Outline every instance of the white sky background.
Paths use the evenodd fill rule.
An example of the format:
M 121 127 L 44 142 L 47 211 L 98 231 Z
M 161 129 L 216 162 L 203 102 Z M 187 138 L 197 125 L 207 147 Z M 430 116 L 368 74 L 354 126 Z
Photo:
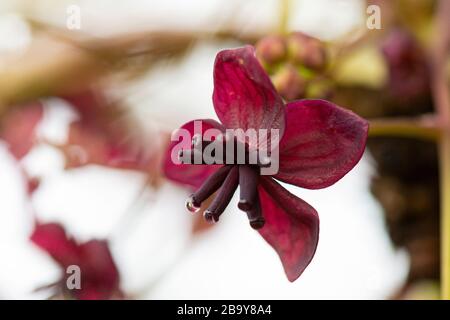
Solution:
M 248 224 L 246 217 L 232 205 L 226 210 L 219 225 L 199 238 L 191 247 L 187 247 L 189 216 L 183 205 L 188 192 L 167 182 L 159 192 L 148 192 L 140 204 L 133 209 L 137 215 L 136 222 L 119 228 L 122 216 L 142 186 L 143 177 L 139 174 L 94 167 L 64 172 L 61 155 L 49 147 L 37 146 L 24 162 L 30 171 L 43 177 L 44 183 L 33 198 L 33 204 L 40 218 L 46 221 L 60 221 L 80 239 L 111 236 L 113 253 L 122 272 L 123 287 L 130 292 L 143 291 L 160 274 L 166 275 L 141 297 L 166 299 L 227 298 L 309 299 L 314 298 L 373 299 L 386 298 L 404 280 L 407 269 L 407 256 L 394 251 L 384 230 L 381 209 L 368 191 L 369 177 L 375 172 L 367 154 L 356 168 L 336 185 L 326 189 L 312 191 L 288 187 L 316 208 L 321 218 L 320 242 L 315 258 L 300 279 L 293 284 L 288 282 L 276 254 Z M 200 29 L 205 25 L 212 29 L 231 22 L 241 29 L 271 30 L 277 23 L 278 2 L 265 0 L 242 1 L 232 0 L 109 1 L 105 0 L 67 1 L 4 1 L 0 2 L 0 52 L 26 46 L 30 34 L 15 14 L 26 7 L 28 14 L 65 26 L 66 4 L 81 4 L 82 30 L 100 36 L 110 33 L 144 29 Z M 159 124 L 170 130 L 193 118 L 215 117 L 211 102 L 212 86 L 212 66 L 215 55 L 222 47 L 236 44 L 205 43 L 194 48 L 182 65 L 161 65 L 159 69 L 132 87 L 122 90 L 142 125 Z M 40 298 L 30 292 L 37 286 L 51 282 L 57 275 L 57 269 L 51 260 L 26 240 L 30 230 L 29 213 L 18 168 L 5 148 L 0 146 L 0 258 L 0 298 Z M 294 2 L 291 23 L 293 29 L 306 31 L 325 38 L 336 37 L 363 23 L 364 6 L 359 0 L 304 0 Z M 47 101 L 47 116 L 41 126 L 41 135 L 53 138 L 64 137 L 65 127 L 73 115 L 56 100 Z

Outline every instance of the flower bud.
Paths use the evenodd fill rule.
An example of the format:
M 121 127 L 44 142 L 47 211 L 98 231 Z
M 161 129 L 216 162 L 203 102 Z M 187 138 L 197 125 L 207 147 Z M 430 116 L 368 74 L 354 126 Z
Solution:
M 287 48 L 284 37 L 279 36 L 275 35 L 271 35 L 260 39 L 256 45 L 256 52 L 258 57 L 265 63 L 269 64 L 273 64 L 282 61 L 286 57 L 287 53 Z
M 300 32 L 293 32 L 288 38 L 287 42 L 289 58 L 295 64 L 305 65 L 304 66 L 315 70 L 319 70 L 324 68 L 326 64 L 326 54 L 325 47 L 321 41 L 315 38 L 309 36 Z
M 426 94 L 429 90 L 429 79 L 428 66 L 426 61 L 425 54 L 422 49 L 411 34 L 403 30 L 398 29 L 391 32 L 382 44 L 382 50 L 389 69 L 389 89 L 393 95 L 402 99 L 415 99 Z
M 318 79 L 320 80 L 311 81 L 308 85 L 306 89 L 305 97 L 309 99 L 329 99 L 331 96 L 333 92 L 333 85 L 329 80 L 323 79 Z
M 278 92 L 285 100 L 289 101 L 297 99 L 302 98 L 304 94 L 306 86 L 306 81 L 300 74 L 295 67 L 289 64 L 285 64 L 280 70 L 278 70 L 275 74 L 272 79 L 274 85 Z

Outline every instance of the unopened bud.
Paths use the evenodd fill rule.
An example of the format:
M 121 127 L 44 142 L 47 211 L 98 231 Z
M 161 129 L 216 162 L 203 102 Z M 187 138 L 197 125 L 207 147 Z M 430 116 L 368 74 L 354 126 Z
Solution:
M 425 53 L 416 40 L 411 34 L 404 30 L 398 29 L 393 29 L 382 44 L 382 50 L 389 69 L 389 88 L 393 96 L 405 101 L 417 99 L 418 97 L 426 95 L 429 90 L 429 71 Z
M 300 64 L 304 66 L 315 70 L 319 70 L 324 68 L 326 64 L 326 52 L 325 47 L 321 41 L 315 38 L 309 36 L 305 34 L 299 32 L 295 32 L 289 36 L 287 41 L 289 57 L 291 61 L 295 64 Z
M 289 101 L 297 99 L 302 98 L 304 94 L 306 85 L 306 81 L 300 74 L 295 67 L 289 64 L 287 64 L 276 72 L 272 79 L 274 85 L 278 92 L 285 100 Z
M 328 80 L 324 79 L 320 79 L 318 80 L 309 82 L 307 87 L 305 96 L 309 99 L 329 99 L 331 96 L 333 92 L 333 87 L 332 83 Z
M 286 57 L 287 53 L 287 48 L 285 40 L 282 36 L 272 35 L 260 39 L 256 45 L 256 51 L 257 55 L 264 63 L 273 64 L 282 61 Z

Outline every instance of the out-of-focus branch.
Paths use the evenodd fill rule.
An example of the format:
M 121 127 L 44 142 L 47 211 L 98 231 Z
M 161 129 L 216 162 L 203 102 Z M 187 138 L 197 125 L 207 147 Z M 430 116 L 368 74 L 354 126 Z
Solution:
M 104 38 L 98 38 L 45 25 L 34 20 L 31 25 L 36 29 L 38 34 L 26 52 L 17 57 L 10 57 L 8 62 L 0 71 L 0 113 L 4 112 L 8 107 L 17 103 L 51 95 L 57 95 L 72 90 L 76 90 L 79 86 L 100 78 L 107 73 L 118 68 L 125 68 L 129 65 L 122 62 L 140 55 L 145 56 L 147 66 L 159 60 L 179 56 L 185 52 L 196 41 L 214 39 L 234 39 L 238 41 L 255 42 L 259 35 L 224 30 L 213 32 L 186 32 L 158 31 L 140 32 L 116 35 Z
M 446 0 L 440 0 L 436 14 L 435 39 L 434 48 L 430 55 L 430 59 L 432 64 L 432 90 L 436 111 L 438 112 L 440 124 L 443 126 L 443 130 L 439 145 L 440 157 L 441 211 L 441 289 L 442 299 L 450 300 L 450 95 L 445 72 L 445 66 L 449 51 L 450 43 L 450 1 Z
M 284 34 L 288 33 L 289 21 L 289 17 L 291 6 L 291 0 L 282 0 L 278 3 L 280 3 L 280 12 L 279 23 L 278 32 Z
M 92 54 L 61 42 L 55 41 L 47 37 L 37 37 L 25 53 L 16 57 L 10 57 L 3 59 L 4 66 L 0 70 L 0 113 L 4 112 L 7 108 L 13 104 L 69 90 L 73 90 L 91 80 L 97 77 L 105 71 L 105 66 L 95 58 Z
M 234 40 L 246 43 L 254 43 L 264 34 L 246 32 L 230 29 L 224 29 L 212 31 L 208 31 L 194 30 L 190 31 L 170 30 L 157 30 L 134 32 L 113 35 L 106 37 L 96 37 L 80 32 L 73 32 L 57 27 L 49 25 L 37 20 L 29 19 L 30 24 L 37 30 L 44 32 L 54 37 L 73 44 L 91 52 L 115 55 L 132 55 L 150 53 L 158 53 L 158 48 L 164 53 L 168 52 L 167 47 L 171 47 L 175 50 L 178 48 L 197 41 L 216 40 Z
M 406 137 L 437 141 L 440 135 L 441 130 L 435 116 L 433 115 L 426 115 L 415 118 L 390 118 L 374 119 L 370 121 L 369 136 L 372 137 L 382 136 L 397 137 Z

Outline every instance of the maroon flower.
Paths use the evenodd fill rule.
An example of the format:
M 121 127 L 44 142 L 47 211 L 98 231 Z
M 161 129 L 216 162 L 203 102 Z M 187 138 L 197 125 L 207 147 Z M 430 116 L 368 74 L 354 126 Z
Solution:
M 32 242 L 45 251 L 55 260 L 62 269 L 64 277 L 58 281 L 54 288 L 57 292 L 70 297 L 83 300 L 90 300 L 120 298 L 123 296 L 120 290 L 119 285 L 120 280 L 118 271 L 112 257 L 106 241 L 98 240 L 93 240 L 83 243 L 78 243 L 67 236 L 65 230 L 61 225 L 54 223 L 37 224 L 33 233 L 30 238 Z M 68 275 L 67 268 L 72 265 L 78 266 L 80 270 L 81 289 L 69 289 L 66 283 Z
M 42 118 L 44 109 L 42 103 L 38 102 L 28 103 L 17 107 L 4 115 L 0 122 L 0 138 L 6 142 L 11 153 L 18 160 L 22 159 L 31 150 L 35 143 L 36 133 L 36 129 Z
M 294 281 L 300 276 L 313 257 L 318 242 L 319 220 L 317 213 L 311 206 L 282 187 L 275 179 L 309 189 L 325 188 L 335 183 L 355 166 L 363 154 L 367 137 L 368 123 L 353 113 L 324 100 L 302 100 L 284 104 L 267 75 L 256 59 L 253 47 L 248 46 L 238 49 L 221 51 L 217 56 L 214 69 L 214 86 L 213 101 L 216 113 L 222 124 L 210 119 L 202 121 L 202 132 L 195 132 L 194 120 L 182 126 L 195 138 L 191 141 L 172 141 L 165 160 L 165 173 L 167 177 L 178 182 L 198 189 L 187 202 L 188 209 L 196 212 L 201 203 L 217 191 L 215 198 L 204 214 L 207 220 L 217 222 L 231 199 L 238 185 L 240 185 L 240 199 L 238 207 L 247 213 L 250 223 L 279 254 L 289 281 Z M 281 137 L 279 144 L 279 170 L 274 176 L 261 175 L 261 169 L 267 165 L 267 161 L 260 161 L 256 164 L 199 165 L 173 162 L 173 153 L 181 147 L 180 158 L 195 154 L 199 139 L 198 135 L 213 127 L 225 134 L 225 129 L 278 129 Z M 251 148 L 261 149 L 266 142 L 274 144 L 269 134 L 267 140 L 252 146 L 246 140 L 244 144 L 248 153 Z M 222 139 L 218 136 L 203 145 L 230 140 Z M 233 138 L 235 146 L 242 142 Z
M 429 69 L 426 58 L 426 54 L 412 35 L 406 31 L 401 29 L 393 29 L 382 44 L 382 51 L 388 66 L 389 74 L 389 81 L 388 85 L 391 93 L 394 97 L 405 102 L 410 102 L 422 97 L 428 93 L 430 89 L 429 84 Z

